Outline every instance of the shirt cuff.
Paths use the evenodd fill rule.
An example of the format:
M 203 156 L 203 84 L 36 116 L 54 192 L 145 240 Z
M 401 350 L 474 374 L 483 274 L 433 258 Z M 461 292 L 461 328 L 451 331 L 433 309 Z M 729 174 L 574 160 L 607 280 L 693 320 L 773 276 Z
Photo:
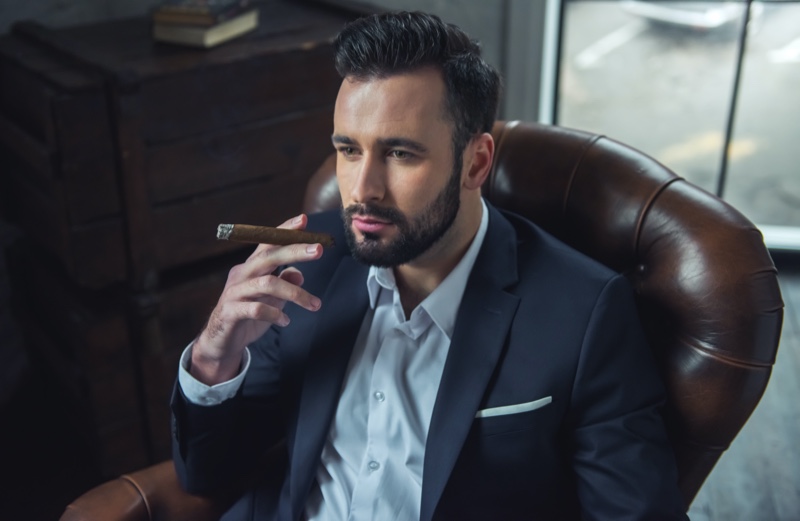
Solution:
M 206 385 L 195 378 L 189 373 L 193 343 L 190 343 L 185 349 L 180 358 L 178 380 L 184 395 L 190 402 L 197 405 L 208 406 L 217 405 L 233 397 L 237 392 L 243 381 L 251 360 L 249 349 L 245 348 L 242 357 L 241 369 L 238 375 L 232 379 L 212 386 Z

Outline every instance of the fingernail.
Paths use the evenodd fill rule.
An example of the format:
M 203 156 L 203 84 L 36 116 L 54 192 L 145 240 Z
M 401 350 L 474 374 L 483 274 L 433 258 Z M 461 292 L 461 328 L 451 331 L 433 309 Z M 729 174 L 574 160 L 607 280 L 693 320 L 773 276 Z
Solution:
M 286 326 L 290 323 L 290 319 L 286 314 L 282 315 L 279 321 L 279 324 L 282 326 Z
M 311 299 L 310 303 L 311 307 L 315 310 L 320 308 L 321 304 L 321 302 L 319 298 L 315 297 Z
M 317 250 L 317 245 L 315 244 L 313 245 L 308 245 L 306 248 L 306 252 L 309 254 L 315 254 Z
M 292 224 L 300 224 L 302 221 L 302 214 L 297 216 L 292 220 Z

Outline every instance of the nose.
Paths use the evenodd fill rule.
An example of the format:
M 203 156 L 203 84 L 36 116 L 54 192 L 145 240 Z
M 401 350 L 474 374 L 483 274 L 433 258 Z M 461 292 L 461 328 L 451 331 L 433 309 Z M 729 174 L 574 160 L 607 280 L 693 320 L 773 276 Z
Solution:
M 383 199 L 385 192 L 385 170 L 383 162 L 373 154 L 364 154 L 360 160 L 349 165 L 351 169 L 351 178 L 350 195 L 354 203 L 364 203 L 378 201 Z

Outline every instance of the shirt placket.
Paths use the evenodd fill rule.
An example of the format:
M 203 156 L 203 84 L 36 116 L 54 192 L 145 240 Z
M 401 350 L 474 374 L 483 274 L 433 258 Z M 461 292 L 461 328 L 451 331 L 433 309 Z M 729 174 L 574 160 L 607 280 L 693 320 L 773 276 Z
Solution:
M 398 345 L 398 333 L 395 328 L 396 319 L 378 322 L 388 325 L 374 336 L 382 339 L 373 367 L 367 396 L 368 408 L 366 447 L 358 472 L 358 477 L 352 496 L 349 520 L 354 521 L 374 519 L 375 498 L 379 497 L 385 468 L 388 463 L 389 453 L 388 427 L 391 411 L 392 392 L 391 387 L 392 373 L 396 364 L 403 362 L 397 358 L 402 354 L 402 345 Z M 383 290 L 380 298 L 391 298 L 392 293 Z M 391 317 L 395 317 L 393 309 L 385 309 L 381 311 L 390 313 Z

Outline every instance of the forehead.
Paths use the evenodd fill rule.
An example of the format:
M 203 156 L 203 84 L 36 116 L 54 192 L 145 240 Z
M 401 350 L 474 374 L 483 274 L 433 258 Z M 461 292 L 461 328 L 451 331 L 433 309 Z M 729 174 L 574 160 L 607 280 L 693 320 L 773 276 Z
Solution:
M 422 140 L 427 136 L 444 133 L 449 141 L 451 125 L 445 116 L 445 86 L 441 75 L 436 69 L 423 69 L 417 71 L 380 78 L 361 80 L 347 78 L 342 82 L 336 102 L 334 117 L 334 133 L 356 138 L 360 135 L 364 137 L 411 137 Z

